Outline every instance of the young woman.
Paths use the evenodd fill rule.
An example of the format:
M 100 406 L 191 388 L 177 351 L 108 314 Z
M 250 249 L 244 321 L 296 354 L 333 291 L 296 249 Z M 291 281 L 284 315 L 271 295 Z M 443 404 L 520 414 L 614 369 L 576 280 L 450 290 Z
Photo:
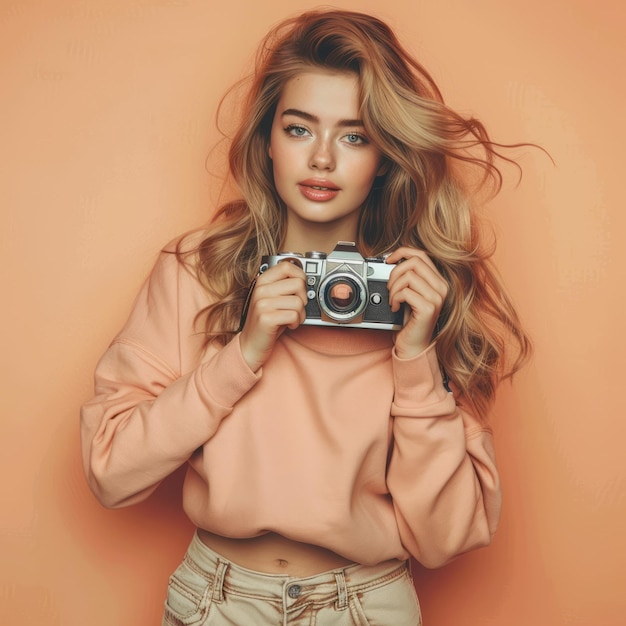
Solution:
M 136 301 L 130 319 L 100 361 L 96 373 L 96 395 L 82 410 L 84 461 L 90 487 L 106 507 L 126 506 L 147 498 L 167 475 L 187 463 L 183 507 L 197 529 L 185 559 L 170 580 L 163 624 L 324 625 L 382 624 L 405 626 L 422 623 L 407 563 L 411 555 L 427 567 L 438 567 L 462 553 L 489 543 L 499 520 L 500 490 L 487 414 L 498 381 L 517 370 L 529 350 L 528 341 L 481 248 L 473 214 L 475 180 L 467 182 L 468 167 L 481 171 L 483 183 L 500 180 L 494 161 L 498 155 L 483 126 L 448 109 L 428 73 L 403 49 L 387 25 L 370 16 L 343 11 L 314 11 L 284 22 L 271 32 L 260 48 L 254 77 L 228 161 L 241 198 L 222 206 L 206 230 L 180 238 L 163 252 Z M 330 295 L 344 314 L 358 299 L 348 286 L 370 281 L 367 272 L 386 267 L 382 323 L 312 314 L 311 303 L 321 297 L 320 279 L 308 266 L 340 242 L 355 242 L 367 265 L 350 265 L 353 252 L 340 252 L 342 271 L 366 267 L 364 275 Z M 317 253 L 284 263 L 281 251 Z M 324 273 L 335 271 L 329 257 Z M 504 344 L 516 348 L 507 357 Z

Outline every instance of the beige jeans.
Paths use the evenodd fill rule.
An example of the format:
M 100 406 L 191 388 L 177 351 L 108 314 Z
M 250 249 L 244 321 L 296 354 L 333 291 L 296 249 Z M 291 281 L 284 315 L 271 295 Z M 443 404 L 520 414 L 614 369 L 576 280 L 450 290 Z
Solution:
M 224 559 L 206 546 L 195 535 L 183 561 L 170 579 L 162 626 L 373 626 L 419 626 L 421 622 L 420 608 L 407 563 L 395 560 L 374 566 L 354 565 L 304 578 L 261 573 L 243 568 Z

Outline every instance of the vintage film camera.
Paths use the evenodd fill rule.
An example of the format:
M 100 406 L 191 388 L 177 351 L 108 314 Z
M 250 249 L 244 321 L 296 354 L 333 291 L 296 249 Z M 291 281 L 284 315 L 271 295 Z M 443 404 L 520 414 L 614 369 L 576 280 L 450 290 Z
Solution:
M 385 263 L 384 257 L 365 258 L 360 255 L 354 242 L 340 241 L 330 254 L 314 251 L 308 252 L 304 255 L 296 253 L 282 252 L 276 255 L 262 257 L 260 273 L 281 262 L 292 262 L 302 268 L 306 275 L 308 303 L 305 308 L 306 318 L 303 324 L 309 325 L 341 326 L 387 330 L 399 330 L 402 326 L 404 314 L 403 306 L 397 313 L 391 311 L 387 286 L 388 279 L 394 265 Z

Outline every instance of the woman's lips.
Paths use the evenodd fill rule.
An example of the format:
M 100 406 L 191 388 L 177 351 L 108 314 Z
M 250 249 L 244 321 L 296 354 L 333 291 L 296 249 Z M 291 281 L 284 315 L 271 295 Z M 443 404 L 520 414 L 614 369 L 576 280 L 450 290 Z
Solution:
M 329 181 L 313 179 L 302 181 L 298 184 L 301 193 L 306 199 L 318 202 L 323 202 L 328 201 L 337 196 L 340 190 L 338 187 Z

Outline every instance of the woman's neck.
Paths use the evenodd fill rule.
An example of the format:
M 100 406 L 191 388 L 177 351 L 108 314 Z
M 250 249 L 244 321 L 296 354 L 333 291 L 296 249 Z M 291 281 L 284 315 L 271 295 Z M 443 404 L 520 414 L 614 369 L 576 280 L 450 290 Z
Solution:
M 304 253 L 310 251 L 315 251 L 329 253 L 334 249 L 338 241 L 349 241 L 356 242 L 356 228 L 332 228 L 332 224 L 325 224 L 323 225 L 315 225 L 320 227 L 309 227 L 305 229 L 298 229 L 288 228 L 285 239 L 281 246 L 281 251 L 287 251 L 297 253 Z

